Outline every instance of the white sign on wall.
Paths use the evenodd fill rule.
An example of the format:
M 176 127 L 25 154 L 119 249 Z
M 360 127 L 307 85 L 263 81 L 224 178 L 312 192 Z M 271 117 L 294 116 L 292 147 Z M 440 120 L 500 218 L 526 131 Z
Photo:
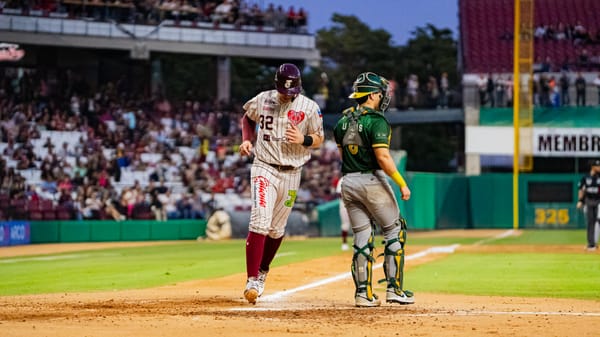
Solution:
M 533 152 L 534 156 L 545 157 L 600 157 L 600 128 L 533 128 Z M 513 135 L 513 127 L 467 126 L 465 134 L 465 153 L 470 154 L 503 155 L 512 155 L 514 142 Z

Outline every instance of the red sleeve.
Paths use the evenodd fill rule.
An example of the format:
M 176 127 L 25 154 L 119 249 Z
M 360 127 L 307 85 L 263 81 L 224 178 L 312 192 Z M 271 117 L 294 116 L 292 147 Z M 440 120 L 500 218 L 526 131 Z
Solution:
M 244 115 L 241 120 L 242 128 L 242 137 L 243 141 L 244 141 L 248 140 L 252 142 L 255 140 L 256 136 L 256 122 L 252 121 L 248 116 Z

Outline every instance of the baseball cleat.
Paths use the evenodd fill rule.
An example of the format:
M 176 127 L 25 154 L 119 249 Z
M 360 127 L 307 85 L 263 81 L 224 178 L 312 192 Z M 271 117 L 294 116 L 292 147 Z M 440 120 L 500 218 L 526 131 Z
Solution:
M 381 305 L 381 301 L 379 300 L 375 294 L 373 294 L 373 298 L 369 299 L 366 293 L 357 293 L 355 296 L 355 306 L 358 307 L 376 307 Z
M 268 272 L 267 272 L 260 270 L 258 276 L 256 280 L 257 281 L 257 285 L 258 297 L 259 297 L 263 294 L 265 286 L 265 283 L 267 275 Z
M 386 302 L 389 303 L 398 303 L 403 305 L 412 304 L 414 303 L 414 294 L 410 291 L 406 290 L 402 290 L 390 288 L 391 289 L 387 289 L 386 294 Z
M 252 277 L 247 280 L 247 282 L 246 287 L 244 291 L 244 296 L 249 303 L 252 304 L 256 304 L 256 299 L 257 299 L 259 295 L 258 286 L 258 282 L 256 278 Z

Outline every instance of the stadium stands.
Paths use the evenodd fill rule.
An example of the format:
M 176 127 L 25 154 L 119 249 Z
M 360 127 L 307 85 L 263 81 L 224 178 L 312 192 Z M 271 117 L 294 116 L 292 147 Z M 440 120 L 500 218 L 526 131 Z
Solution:
M 535 48 L 536 62 L 540 63 L 545 60 L 550 60 L 550 71 L 571 70 L 580 70 L 587 71 L 600 69 L 600 21 L 598 17 L 600 10 L 600 2 L 596 0 L 535 0 L 534 5 L 534 25 L 536 29 Z M 465 73 L 503 73 L 512 71 L 513 40 L 512 33 L 514 25 L 514 2 L 510 0 L 496 0 L 492 1 L 476 0 L 459 0 L 460 32 L 462 43 L 462 54 Z M 581 55 L 588 53 L 588 60 L 583 60 Z
M 263 8 L 255 3 L 251 5 L 245 0 L 194 1 L 156 0 L 143 2 L 128 0 L 114 2 L 95 0 L 90 1 L 74 0 L 52 1 L 46 0 L 26 3 L 8 0 L 0 8 L 0 13 L 11 15 L 28 16 L 69 19 L 82 19 L 98 21 L 114 21 L 120 23 L 142 24 L 147 25 L 180 26 L 204 28 L 255 30 L 294 33 L 307 33 L 307 14 L 301 7 L 296 11 L 293 6 L 286 10 L 282 6 L 271 3 Z
M 107 84 L 81 98 L 95 101 L 96 111 L 87 111 L 90 105 L 84 104 L 75 109 L 71 104 L 73 100 L 65 90 L 69 85 L 51 87 L 55 95 L 41 97 L 32 95 L 41 82 L 48 81 L 34 70 L 28 70 L 25 77 L 17 78 L 16 73 L 9 67 L 0 72 L 0 204 L 0 218 L 42 220 L 63 219 L 155 219 L 156 195 L 164 194 L 169 190 L 174 199 L 170 200 L 177 211 L 172 213 L 179 217 L 204 217 L 215 204 L 231 210 L 248 210 L 250 205 L 249 169 L 248 159 L 239 157 L 237 150 L 241 135 L 239 128 L 240 107 L 225 110 L 205 102 L 193 102 L 194 109 L 181 114 L 180 108 L 185 106 L 184 102 L 172 101 L 173 111 L 159 111 L 154 97 L 143 97 L 132 103 L 129 93 L 121 92 L 119 96 L 106 90 Z M 305 168 L 306 177 L 299 192 L 298 205 L 309 202 L 319 203 L 334 198 L 335 177 L 339 174 L 336 145 L 329 144 L 313 156 L 313 163 Z M 131 103 L 137 122 L 135 129 L 130 131 L 125 116 Z M 97 120 L 92 127 L 90 119 Z M 15 87 L 26 88 L 17 92 Z

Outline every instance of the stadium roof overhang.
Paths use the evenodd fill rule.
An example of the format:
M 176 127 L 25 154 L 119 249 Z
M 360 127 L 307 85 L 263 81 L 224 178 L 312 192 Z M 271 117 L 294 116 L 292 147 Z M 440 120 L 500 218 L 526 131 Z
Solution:
M 92 21 L 6 15 L 0 13 L 0 31 L 3 42 L 34 45 L 130 51 L 133 57 L 146 59 L 150 52 L 164 52 L 222 56 L 247 57 L 274 59 L 303 60 L 311 64 L 318 62 L 321 57 L 316 45 L 314 36 L 305 34 L 290 34 L 256 30 L 216 29 L 209 27 L 193 27 L 160 25 L 156 26 L 148 25 L 119 24 L 112 22 L 96 22 Z

